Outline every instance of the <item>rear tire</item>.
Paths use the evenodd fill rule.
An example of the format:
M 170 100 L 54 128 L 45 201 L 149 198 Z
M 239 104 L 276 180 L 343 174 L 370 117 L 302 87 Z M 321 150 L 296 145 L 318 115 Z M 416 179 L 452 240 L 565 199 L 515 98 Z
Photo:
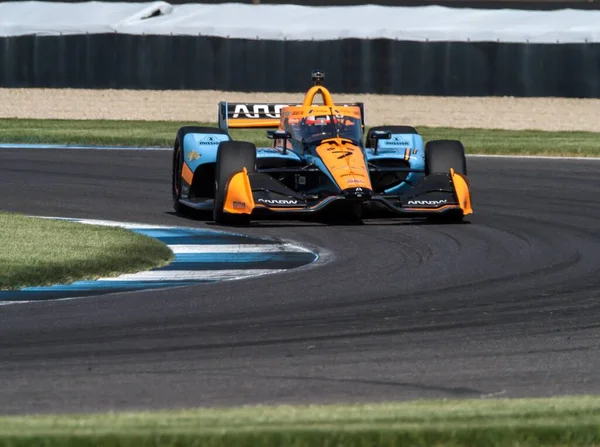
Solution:
M 180 203 L 182 192 L 182 185 L 183 181 L 181 173 L 182 171 L 184 160 L 183 142 L 186 135 L 191 133 L 196 134 L 228 134 L 225 130 L 217 128 L 194 126 L 187 126 L 179 128 L 175 138 L 172 165 L 172 190 L 173 208 L 177 214 L 183 214 L 187 215 L 191 214 L 194 210 Z
M 443 173 L 448 174 L 452 167 L 456 173 L 467 175 L 467 170 L 464 146 L 459 140 L 436 140 L 427 142 L 425 149 L 425 172 L 427 176 L 434 173 Z
M 393 134 L 418 134 L 417 130 L 413 127 L 409 126 L 376 126 L 378 127 L 373 127 L 368 130 L 366 139 L 365 143 L 365 147 L 373 148 L 373 142 L 371 136 L 374 131 L 387 131 Z
M 220 143 L 217 154 L 215 172 L 215 191 L 214 200 L 213 217 L 216 223 L 228 225 L 239 224 L 248 224 L 250 219 L 248 215 L 237 215 L 224 212 L 223 208 L 225 204 L 227 189 L 232 175 L 239 172 L 244 168 L 250 173 L 256 172 L 256 146 L 250 142 L 230 141 Z

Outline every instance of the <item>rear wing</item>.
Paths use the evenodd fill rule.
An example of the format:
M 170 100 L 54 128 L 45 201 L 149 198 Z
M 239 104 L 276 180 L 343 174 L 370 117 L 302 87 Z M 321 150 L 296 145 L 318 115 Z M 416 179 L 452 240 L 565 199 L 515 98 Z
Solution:
M 263 104 L 254 103 L 237 103 L 219 102 L 218 122 L 219 128 L 226 130 L 230 128 L 275 128 L 279 126 L 281 114 L 281 109 L 290 105 L 288 104 L 262 103 Z
M 218 106 L 218 128 L 226 130 L 233 128 L 239 129 L 262 128 L 275 128 L 279 127 L 282 109 L 289 106 L 301 106 L 301 104 L 260 103 L 236 103 L 220 102 Z M 339 106 L 357 106 L 360 108 L 363 127 L 365 123 L 363 103 L 356 103 L 352 104 L 335 104 Z

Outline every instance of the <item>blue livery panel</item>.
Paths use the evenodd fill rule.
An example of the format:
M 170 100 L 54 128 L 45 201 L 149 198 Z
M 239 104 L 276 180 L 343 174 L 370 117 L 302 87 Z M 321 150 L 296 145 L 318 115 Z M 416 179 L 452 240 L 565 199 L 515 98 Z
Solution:
M 296 161 L 301 162 L 302 160 L 297 154 L 289 150 L 284 153 L 282 149 L 276 148 L 266 147 L 257 148 L 257 158 L 275 158 L 292 160 Z
M 215 163 L 218 146 L 221 142 L 230 140 L 229 135 L 219 134 L 190 134 L 185 135 L 183 143 L 183 148 L 185 161 L 193 172 L 199 165 L 207 163 Z
M 395 194 L 400 193 L 411 188 L 411 183 L 415 183 L 424 176 L 425 166 L 425 157 L 424 142 L 422 136 L 418 134 L 393 134 L 389 140 L 379 140 L 378 143 L 377 155 L 373 148 L 366 148 L 367 160 L 371 161 L 381 159 L 398 158 L 404 160 L 408 148 L 409 150 L 409 156 L 408 161 L 410 169 L 418 172 L 411 172 L 406 176 L 406 181 L 394 187 L 384 191 L 385 194 Z

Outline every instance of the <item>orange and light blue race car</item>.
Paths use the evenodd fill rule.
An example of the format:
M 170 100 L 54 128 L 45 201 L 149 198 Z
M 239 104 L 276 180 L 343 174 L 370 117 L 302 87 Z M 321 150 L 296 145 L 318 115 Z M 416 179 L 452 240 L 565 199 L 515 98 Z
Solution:
M 246 104 L 222 102 L 218 105 L 218 128 L 200 127 L 183 127 L 179 129 L 174 145 L 172 176 L 172 192 L 175 211 L 182 213 L 191 209 L 212 211 L 214 219 L 218 224 L 243 223 L 269 215 L 286 217 L 326 213 L 349 220 L 360 220 L 366 210 L 372 209 L 375 204 L 389 212 L 378 215 L 413 217 L 434 217 L 447 222 L 455 222 L 472 213 L 470 188 L 463 144 L 455 140 L 438 140 L 425 143 L 416 130 L 409 126 L 383 126 L 370 128 L 365 136 L 364 104 L 335 104 L 328 90 L 323 86 L 324 74 L 320 71 L 312 71 L 313 86 L 307 91 L 302 104 Z M 272 142 L 268 147 L 256 147 L 253 143 L 231 139 L 229 129 L 272 128 L 265 133 Z M 314 103 L 320 95 L 322 102 Z

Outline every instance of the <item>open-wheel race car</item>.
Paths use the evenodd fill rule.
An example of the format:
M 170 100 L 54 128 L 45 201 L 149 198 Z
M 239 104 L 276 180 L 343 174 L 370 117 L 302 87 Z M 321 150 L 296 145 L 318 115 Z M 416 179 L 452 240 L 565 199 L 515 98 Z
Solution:
M 323 86 L 324 74 L 315 70 L 312 75 L 314 85 L 308 90 L 301 104 L 247 104 L 220 102 L 218 106 L 218 128 L 202 127 L 183 127 L 178 130 L 174 146 L 172 177 L 172 191 L 175 211 L 182 212 L 189 210 L 212 210 L 214 219 L 218 224 L 245 223 L 265 215 L 294 216 L 329 212 L 349 220 L 360 220 L 365 210 L 376 204 L 390 212 L 382 215 L 413 217 L 431 217 L 447 222 L 455 222 L 472 213 L 470 192 L 464 147 L 459 140 L 436 140 L 425 143 L 421 135 L 411 126 L 372 126 L 365 135 L 364 104 L 335 104 L 329 91 Z M 269 147 L 257 147 L 251 142 L 232 140 L 228 129 L 245 129 L 268 128 L 267 137 L 273 141 Z M 313 103 L 319 95 L 323 103 Z

